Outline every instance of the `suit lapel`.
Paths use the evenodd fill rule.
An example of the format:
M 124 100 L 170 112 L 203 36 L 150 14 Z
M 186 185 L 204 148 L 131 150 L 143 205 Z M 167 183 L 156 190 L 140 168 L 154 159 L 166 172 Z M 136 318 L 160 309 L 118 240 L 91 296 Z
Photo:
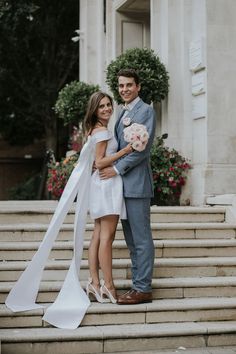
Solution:
M 114 134 L 117 141 L 119 141 L 119 134 L 118 130 L 119 124 L 124 113 L 124 110 L 121 110 L 118 115 L 118 118 L 115 124 L 114 130 Z
M 141 98 L 136 105 L 134 107 L 129 113 L 127 116 L 131 118 L 132 123 L 137 122 L 136 117 L 135 119 L 136 115 L 143 104 L 144 103 Z

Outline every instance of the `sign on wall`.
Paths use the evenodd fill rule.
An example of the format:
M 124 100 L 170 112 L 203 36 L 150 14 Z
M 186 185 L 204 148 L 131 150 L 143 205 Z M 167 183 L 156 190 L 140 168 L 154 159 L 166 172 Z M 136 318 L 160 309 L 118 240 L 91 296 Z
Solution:
M 195 119 L 206 117 L 207 106 L 206 101 L 206 72 L 205 67 L 206 69 L 205 60 L 205 43 L 203 38 L 201 38 L 190 42 L 189 53 L 189 66 L 192 73 L 192 83 L 191 87 L 192 93 L 192 118 Z
M 205 64 L 205 45 L 204 40 L 205 39 L 201 38 L 190 42 L 189 55 L 189 60 L 190 70 L 194 72 L 204 69 L 206 65 Z

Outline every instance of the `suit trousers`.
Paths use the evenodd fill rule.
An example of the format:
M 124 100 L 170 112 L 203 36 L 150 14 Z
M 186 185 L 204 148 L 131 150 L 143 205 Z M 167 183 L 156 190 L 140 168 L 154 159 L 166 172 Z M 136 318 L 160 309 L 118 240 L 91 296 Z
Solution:
M 152 284 L 152 279 L 154 259 L 154 245 L 152 237 L 150 222 L 150 198 L 125 198 L 125 201 L 127 213 L 127 219 L 121 220 L 126 242 L 130 252 L 132 275 L 133 289 L 143 292 L 150 292 L 152 289 L 151 282 Z

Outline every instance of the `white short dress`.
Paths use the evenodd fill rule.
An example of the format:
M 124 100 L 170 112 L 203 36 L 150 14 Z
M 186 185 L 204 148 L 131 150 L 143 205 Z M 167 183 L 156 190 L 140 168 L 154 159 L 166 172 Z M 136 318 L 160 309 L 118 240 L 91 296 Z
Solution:
M 91 180 L 89 196 L 89 212 L 92 219 L 96 219 L 106 215 L 119 215 L 121 219 L 126 219 L 126 213 L 125 204 L 123 196 L 123 185 L 121 176 L 117 175 L 111 178 L 103 180 L 100 179 L 98 170 L 94 170 L 96 171 L 92 175 Z M 95 155 L 95 150 L 97 142 L 108 140 L 106 152 L 106 156 L 109 156 L 117 152 L 118 145 L 116 140 L 112 133 L 108 130 L 97 131 L 94 135 L 90 136 L 93 140 L 94 146 L 94 153 Z

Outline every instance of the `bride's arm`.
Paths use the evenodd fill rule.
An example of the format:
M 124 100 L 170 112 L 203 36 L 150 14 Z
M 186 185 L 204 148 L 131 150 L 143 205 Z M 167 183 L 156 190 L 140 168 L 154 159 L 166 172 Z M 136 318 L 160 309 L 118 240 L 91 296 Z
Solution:
M 105 156 L 107 145 L 107 141 L 101 141 L 96 144 L 95 163 L 96 168 L 101 169 L 112 165 L 113 163 L 114 162 L 123 156 L 132 152 L 133 150 L 131 146 L 131 144 L 129 144 L 124 148 L 113 154 L 109 156 Z

